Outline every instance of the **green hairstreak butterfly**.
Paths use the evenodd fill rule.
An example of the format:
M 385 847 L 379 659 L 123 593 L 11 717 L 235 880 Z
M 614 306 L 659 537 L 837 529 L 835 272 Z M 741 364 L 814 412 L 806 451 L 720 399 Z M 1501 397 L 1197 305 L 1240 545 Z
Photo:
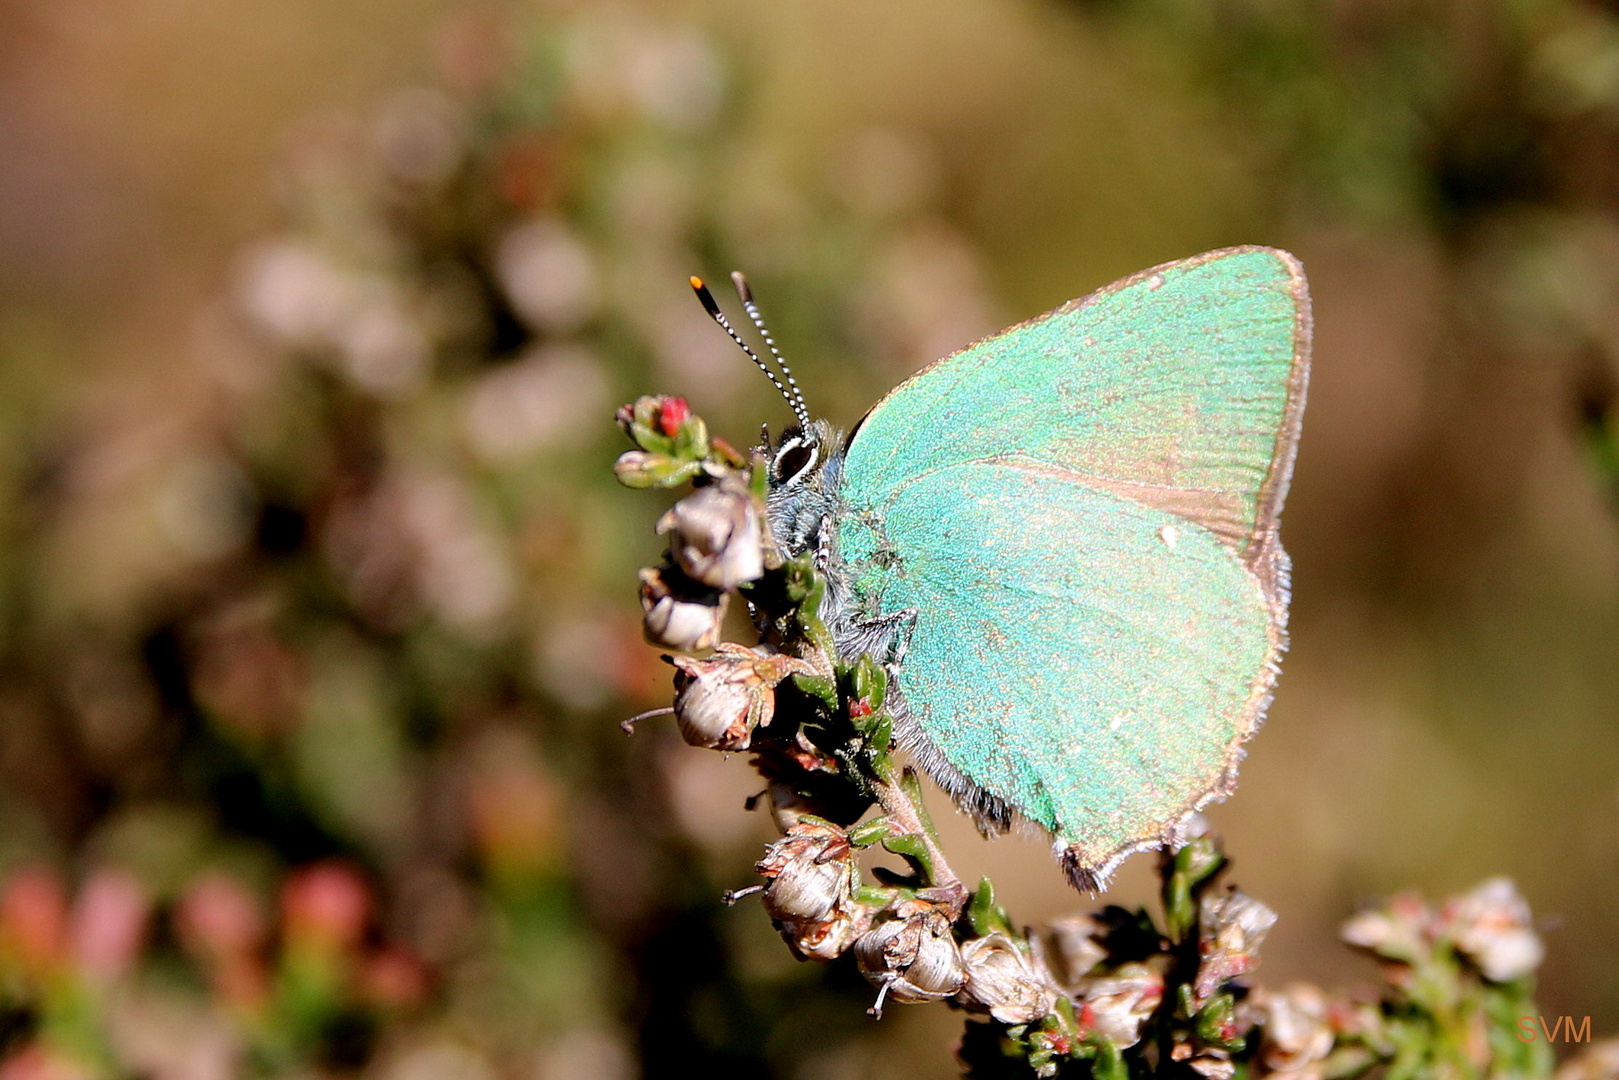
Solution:
M 1295 257 L 1275 249 L 1239 246 L 1146 270 L 935 362 L 879 400 L 846 441 L 825 422 L 811 420 L 795 385 L 781 387 L 799 418 L 770 449 L 768 513 L 778 541 L 792 554 L 812 550 L 830 585 L 821 613 L 846 659 L 868 652 L 890 668 L 897 741 L 989 833 L 1023 819 L 1051 833 L 1059 859 L 1076 887 L 1096 890 L 1131 852 L 1175 843 L 1190 813 L 1231 792 L 1242 747 L 1268 706 L 1285 640 L 1290 564 L 1278 540 L 1278 522 L 1294 462 L 1308 375 L 1311 323 L 1306 281 Z M 764 329 L 750 295 L 737 278 L 751 317 Z

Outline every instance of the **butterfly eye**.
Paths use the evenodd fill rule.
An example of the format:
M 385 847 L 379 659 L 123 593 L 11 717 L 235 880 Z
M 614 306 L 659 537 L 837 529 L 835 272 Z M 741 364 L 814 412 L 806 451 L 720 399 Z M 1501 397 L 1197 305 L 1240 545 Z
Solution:
M 819 454 L 818 443 L 805 441 L 799 437 L 785 441 L 777 453 L 772 466 L 772 478 L 777 485 L 786 485 L 798 480 L 816 464 Z

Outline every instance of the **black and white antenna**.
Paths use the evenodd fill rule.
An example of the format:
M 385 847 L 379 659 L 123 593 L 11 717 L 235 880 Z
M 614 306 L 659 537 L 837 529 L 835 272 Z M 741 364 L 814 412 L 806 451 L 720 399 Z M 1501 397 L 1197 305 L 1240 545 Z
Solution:
M 732 277 L 751 319 L 762 335 L 772 355 L 780 366 L 786 382 L 773 371 L 734 329 L 719 307 L 711 292 L 700 277 L 692 276 L 689 282 L 707 312 L 770 380 L 793 411 L 805 438 L 809 438 L 812 431 L 810 417 L 802 395 L 786 363 L 765 327 L 745 281 L 740 273 L 733 273 Z
M 792 394 L 792 406 L 803 428 L 808 432 L 808 412 L 801 389 L 796 382 L 786 361 L 779 350 L 762 317 L 746 279 L 740 271 L 733 271 L 731 277 L 741 302 L 779 367 Z

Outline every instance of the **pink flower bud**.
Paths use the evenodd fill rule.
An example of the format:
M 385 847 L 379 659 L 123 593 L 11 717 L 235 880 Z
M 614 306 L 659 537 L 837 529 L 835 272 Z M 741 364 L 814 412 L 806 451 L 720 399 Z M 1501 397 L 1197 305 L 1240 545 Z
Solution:
M 1165 979 L 1160 971 L 1141 963 L 1127 963 L 1118 967 L 1112 974 L 1086 981 L 1081 995 L 1082 1013 L 1090 1029 L 1108 1039 L 1121 1048 L 1132 1046 L 1140 1040 L 1142 1028 L 1161 1003 Z
M 289 877 L 282 890 L 282 916 L 286 934 L 290 940 L 309 942 L 323 948 L 343 950 L 357 945 L 367 926 L 371 904 L 369 890 L 363 877 L 352 867 L 336 861 L 324 861 L 301 868 Z
M 687 401 L 683 397 L 670 396 L 661 398 L 656 425 L 663 434 L 672 438 L 677 434 L 681 425 L 692 415 Z
M 72 941 L 75 958 L 80 968 L 92 982 L 111 983 L 127 972 L 138 954 L 144 938 L 149 910 L 148 898 L 138 882 L 128 873 L 115 870 L 102 870 L 93 874 L 82 887 L 73 913 Z
M 1194 983 L 1195 1005 L 1199 1008 L 1228 981 L 1257 967 L 1260 944 L 1278 919 L 1276 913 L 1260 902 L 1237 890 L 1222 895 L 1205 894 L 1201 903 L 1201 963 Z
M 1457 950 L 1474 963 L 1489 981 L 1506 982 L 1527 976 L 1538 967 L 1544 955 L 1542 943 L 1532 927 L 1529 906 L 1509 879 L 1501 877 L 1487 881 L 1470 892 L 1447 903 L 1441 911 L 1435 928 L 1436 932 L 1452 940 Z
M 1329 1021 L 1329 1003 L 1322 990 L 1307 984 L 1294 984 L 1280 991 L 1258 991 L 1253 998 L 1263 1017 L 1263 1039 L 1260 1055 L 1267 1069 L 1301 1076 L 1316 1063 L 1326 1058 L 1333 1048 L 1334 1034 Z
M 426 967 L 413 954 L 396 947 L 387 947 L 366 959 L 361 972 L 361 984 L 367 996 L 378 1005 L 393 1008 L 410 1008 L 420 1005 L 426 1000 L 430 987 L 430 978 Z
M 255 952 L 261 947 L 264 937 L 264 922 L 257 900 L 238 881 L 223 875 L 210 875 L 198 879 L 190 885 L 180 899 L 174 914 L 181 941 L 204 956 L 234 956 Z
M 265 936 L 264 922 L 257 900 L 239 882 L 223 875 L 208 875 L 193 882 L 178 901 L 174 918 L 181 943 L 203 963 L 218 994 L 235 1006 L 246 1009 L 258 1007 L 267 993 L 267 975 L 261 955 Z

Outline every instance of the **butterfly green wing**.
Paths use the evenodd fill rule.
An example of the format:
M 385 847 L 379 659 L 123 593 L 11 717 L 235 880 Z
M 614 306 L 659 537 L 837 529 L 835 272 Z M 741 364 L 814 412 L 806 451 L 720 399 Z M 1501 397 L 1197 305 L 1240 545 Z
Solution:
M 954 771 L 1056 834 L 1078 881 L 1102 878 L 1125 853 L 1164 841 L 1188 812 L 1229 790 L 1242 742 L 1261 720 L 1284 643 L 1288 567 L 1275 533 L 1295 451 L 1308 371 L 1309 311 L 1303 274 L 1291 255 L 1262 247 L 1214 252 L 1144 272 L 940 361 L 889 393 L 865 419 L 848 449 L 841 492 L 849 508 L 838 537 L 860 603 L 872 614 L 915 607 L 920 613 L 899 682 L 920 731 Z

